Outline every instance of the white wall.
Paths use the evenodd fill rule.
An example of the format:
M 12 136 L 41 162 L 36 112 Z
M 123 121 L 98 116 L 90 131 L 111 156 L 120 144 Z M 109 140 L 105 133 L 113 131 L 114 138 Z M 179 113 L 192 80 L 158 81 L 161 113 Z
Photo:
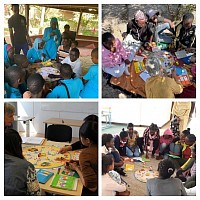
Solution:
M 48 102 L 18 102 L 18 115 L 21 116 L 34 116 L 35 118 L 31 123 L 30 129 L 31 133 L 31 135 L 35 135 L 33 134 L 38 133 L 44 134 L 44 125 L 43 121 L 48 119 L 49 118 L 61 118 L 72 119 L 83 120 L 87 115 L 92 114 L 98 114 L 98 104 L 95 102 L 58 102 L 54 103 Z M 22 122 L 18 122 L 18 131 L 25 131 L 25 126 Z M 78 132 L 79 128 L 77 127 L 72 127 L 73 131 L 73 137 L 78 137 Z
M 163 100 L 162 101 L 158 100 L 152 100 L 148 99 L 148 101 L 144 99 L 137 100 L 129 99 L 124 99 L 119 101 L 113 100 L 102 100 L 100 106 L 101 110 L 102 109 L 110 107 L 111 111 L 111 120 L 112 122 L 123 123 L 127 124 L 127 123 L 131 122 L 136 125 L 150 125 L 151 123 L 155 123 L 159 126 L 161 126 L 165 124 L 170 118 L 170 114 L 172 102 L 168 100 L 167 101 Z M 102 121 L 105 121 L 105 118 L 102 117 Z

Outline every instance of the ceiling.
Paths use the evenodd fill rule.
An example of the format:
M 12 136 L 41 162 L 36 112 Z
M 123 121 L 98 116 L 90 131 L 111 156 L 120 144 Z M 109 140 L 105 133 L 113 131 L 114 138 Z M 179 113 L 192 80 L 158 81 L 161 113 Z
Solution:
M 80 11 L 87 13 L 98 14 L 98 4 L 58 4 L 60 5 L 52 4 L 36 4 L 39 6 L 53 8 L 72 11 L 78 12 L 82 12 Z

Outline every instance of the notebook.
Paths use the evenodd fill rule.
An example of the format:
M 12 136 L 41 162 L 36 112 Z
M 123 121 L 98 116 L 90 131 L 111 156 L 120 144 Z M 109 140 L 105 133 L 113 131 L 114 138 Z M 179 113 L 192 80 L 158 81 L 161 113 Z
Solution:
M 70 190 L 77 190 L 78 180 L 79 179 L 72 176 L 69 176 L 57 174 L 53 177 L 53 179 L 50 186 L 53 187 L 61 189 Z
M 40 145 L 44 142 L 45 138 L 37 137 L 21 137 L 22 139 L 22 143 L 25 144 L 29 144 Z
M 45 183 L 52 177 L 54 173 L 47 170 L 41 169 L 37 172 L 37 178 L 39 182 L 44 184 Z

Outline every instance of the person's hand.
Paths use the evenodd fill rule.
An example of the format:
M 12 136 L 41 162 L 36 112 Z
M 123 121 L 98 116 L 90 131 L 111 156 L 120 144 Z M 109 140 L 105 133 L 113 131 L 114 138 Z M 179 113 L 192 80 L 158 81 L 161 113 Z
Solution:
M 124 59 L 125 64 L 128 65 L 131 63 L 127 58 L 125 61 Z
M 174 69 L 171 70 L 172 73 L 171 74 L 172 78 L 176 78 L 176 70 Z
M 46 54 L 43 53 L 41 54 L 45 59 L 46 55 Z
M 57 34 L 53 31 L 53 32 L 50 33 L 50 36 L 53 36 Z
M 171 22 L 170 25 L 170 26 L 173 30 L 175 27 L 174 22 Z
M 116 47 L 111 47 L 111 52 L 115 53 L 116 51 Z
M 30 91 L 26 91 L 25 93 L 24 91 L 23 98 L 31 98 L 31 92 Z
M 70 169 L 73 170 L 77 170 L 78 168 L 78 166 L 77 162 L 70 162 L 69 165 Z
M 184 172 L 183 173 L 184 178 L 185 177 L 189 176 L 190 171 L 188 170 Z
M 62 154 L 67 152 L 67 147 L 63 147 L 57 152 L 60 153 Z

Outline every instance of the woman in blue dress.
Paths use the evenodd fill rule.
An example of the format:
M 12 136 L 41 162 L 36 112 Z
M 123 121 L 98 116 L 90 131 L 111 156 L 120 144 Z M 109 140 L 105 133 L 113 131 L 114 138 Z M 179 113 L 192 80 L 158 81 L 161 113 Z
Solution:
M 45 48 L 47 52 L 50 59 L 56 59 L 57 53 L 57 49 L 60 44 L 61 40 L 61 35 L 60 31 L 58 27 L 58 23 L 57 18 L 53 17 L 50 22 L 50 27 L 45 28 L 44 34 L 43 36 L 43 40 L 44 40 L 46 44 L 45 43 Z
M 45 49 L 43 48 L 45 44 L 43 40 L 40 38 L 36 38 L 34 42 L 33 48 L 29 49 L 27 55 L 27 56 L 29 63 L 33 63 L 45 61 L 49 59 L 49 57 Z

